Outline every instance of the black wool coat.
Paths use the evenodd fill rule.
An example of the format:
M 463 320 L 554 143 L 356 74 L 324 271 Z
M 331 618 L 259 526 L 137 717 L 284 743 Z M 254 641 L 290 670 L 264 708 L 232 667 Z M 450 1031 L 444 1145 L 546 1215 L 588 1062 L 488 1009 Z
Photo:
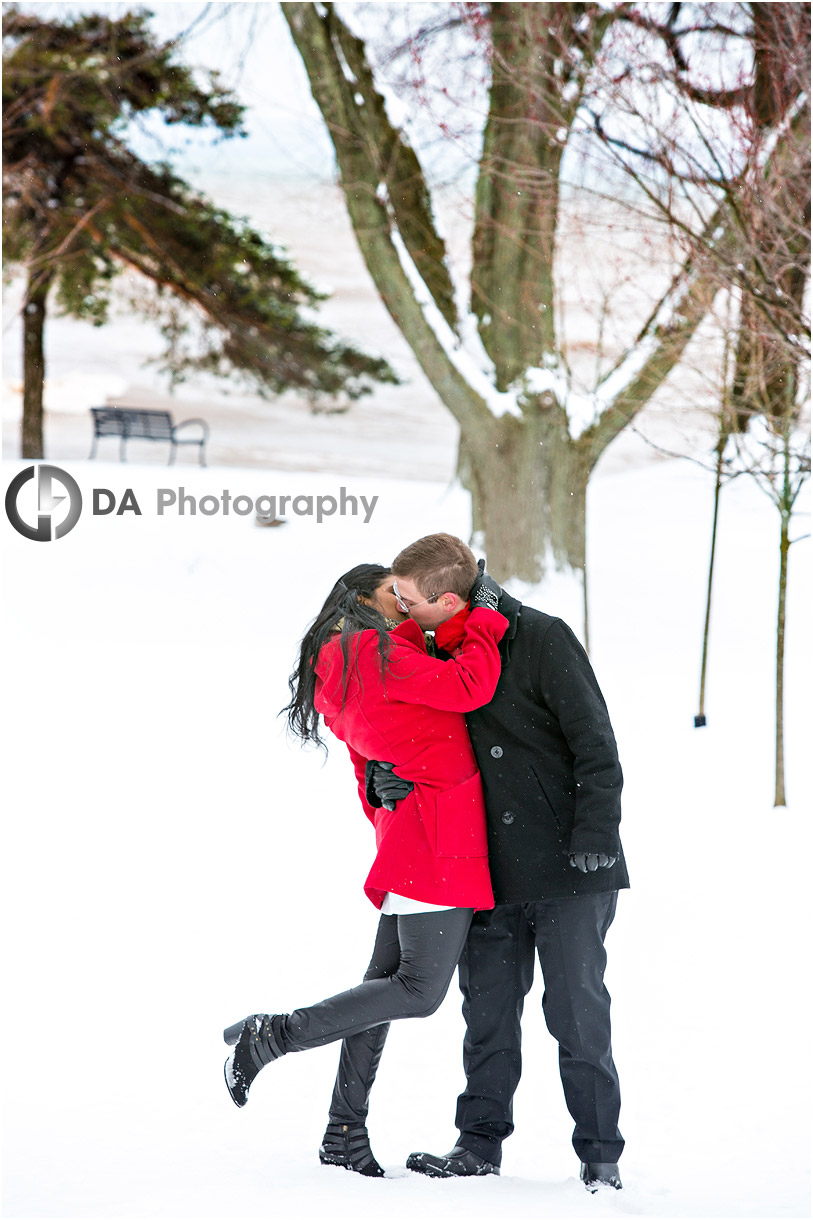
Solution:
M 491 703 L 465 716 L 485 791 L 492 886 L 497 904 L 544 900 L 628 888 L 629 880 L 619 836 L 623 777 L 607 707 L 584 649 L 564 621 L 525 606 L 503 591 L 498 610 L 509 619 L 509 627 L 500 644 L 503 671 Z M 585 874 L 568 863 L 571 852 L 604 853 L 618 857 L 614 866 Z

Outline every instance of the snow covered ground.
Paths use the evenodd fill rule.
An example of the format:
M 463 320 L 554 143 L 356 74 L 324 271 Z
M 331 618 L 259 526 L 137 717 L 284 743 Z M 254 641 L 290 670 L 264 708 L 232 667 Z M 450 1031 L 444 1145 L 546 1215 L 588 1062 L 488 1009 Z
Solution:
M 245 1111 L 234 1110 L 222 1081 L 222 1027 L 251 1011 L 307 1004 L 359 980 L 367 963 L 377 917 L 360 890 L 373 850 L 346 759 L 336 747 L 325 762 L 285 741 L 278 718 L 298 638 L 337 574 L 361 560 L 387 561 L 408 541 L 439 528 L 468 536 L 468 498 L 451 489 L 457 432 L 369 284 L 336 187 L 280 183 L 244 167 L 209 184 L 220 204 L 251 214 L 319 286 L 333 291 L 322 321 L 391 360 L 404 379 L 339 415 L 313 415 L 290 395 L 272 404 L 197 378 L 172 398 L 143 360 L 160 352 L 160 339 L 118 301 L 109 328 L 51 317 L 47 328 L 46 457 L 78 479 L 86 508 L 75 530 L 54 545 L 34 546 L 2 522 L 5 582 L 4 725 L 5 1129 L 4 1214 L 9 1217 L 143 1218 L 329 1217 L 524 1218 L 621 1215 L 685 1217 L 805 1216 L 809 1206 L 809 673 L 810 541 L 792 548 L 787 673 L 787 810 L 773 810 L 773 661 L 778 525 L 768 500 L 743 480 L 724 493 L 704 731 L 694 730 L 712 493 L 710 477 L 691 465 L 662 459 L 629 429 L 601 460 L 588 496 L 592 657 L 609 704 L 626 770 L 623 834 L 633 880 L 608 941 L 616 1055 L 623 1085 L 624 1192 L 591 1198 L 582 1189 L 538 985 L 527 1001 L 524 1073 L 501 1179 L 433 1183 L 402 1168 L 409 1151 L 452 1147 L 463 1030 L 456 987 L 433 1020 L 393 1027 L 372 1102 L 372 1146 L 391 1176 L 383 1183 L 320 1167 L 316 1158 L 339 1049 L 288 1057 L 261 1075 Z M 132 442 L 125 467 L 109 439 L 91 464 L 88 407 L 108 400 L 205 416 L 212 428 L 208 471 L 187 463 L 167 470 L 164 446 Z M 377 495 L 372 519 L 295 517 L 281 529 L 259 529 L 251 517 L 156 514 L 156 490 L 183 488 L 188 495 Z M 681 451 L 708 428 L 687 375 L 640 418 L 647 437 Z M 5 294 L 4 488 L 19 469 L 19 291 Z M 143 515 L 92 516 L 92 488 L 133 489 Z M 542 608 L 570 615 L 555 586 Z
M 221 1029 L 252 1010 L 287 1010 L 357 982 L 366 965 L 377 917 L 361 890 L 373 847 L 340 746 L 321 759 L 286 742 L 278 717 L 297 640 L 337 574 L 361 560 L 388 561 L 405 542 L 438 528 L 468 534 L 468 499 L 437 476 L 383 474 L 399 440 L 382 434 L 370 473 L 348 471 L 339 451 L 332 470 L 249 464 L 165 468 L 156 447 L 127 464 L 89 463 L 52 445 L 49 457 L 77 478 L 87 506 L 75 530 L 54 545 L 36 546 L 2 525 L 6 577 L 4 787 L 7 824 L 2 881 L 6 935 L 4 1216 L 27 1217 L 402 1217 L 780 1217 L 809 1214 L 809 1027 L 809 540 L 792 549 L 787 688 L 789 809 L 772 809 L 772 677 L 778 523 L 766 498 L 742 479 L 724 495 L 704 731 L 694 730 L 711 498 L 711 478 L 689 464 L 655 459 L 641 446 L 598 470 L 589 502 L 593 661 L 613 716 L 627 779 L 622 827 L 632 878 L 608 942 L 616 1056 L 623 1084 L 624 1192 L 589 1197 L 579 1183 L 552 1041 L 544 1029 L 537 983 L 526 1008 L 524 1072 L 501 1178 L 435 1183 L 405 1171 L 407 1153 L 451 1147 L 463 1028 L 456 986 L 434 1019 L 393 1026 L 373 1100 L 369 1130 L 388 1179 L 371 1181 L 317 1164 L 338 1047 L 287 1058 L 263 1072 L 244 1111 L 235 1110 L 223 1085 Z M 250 517 L 156 514 L 156 489 L 181 487 L 192 494 L 378 495 L 372 519 L 295 517 L 280 529 L 261 529 Z M 93 487 L 133 488 L 144 515 L 90 515 Z M 4 462 L 4 487 L 25 463 Z

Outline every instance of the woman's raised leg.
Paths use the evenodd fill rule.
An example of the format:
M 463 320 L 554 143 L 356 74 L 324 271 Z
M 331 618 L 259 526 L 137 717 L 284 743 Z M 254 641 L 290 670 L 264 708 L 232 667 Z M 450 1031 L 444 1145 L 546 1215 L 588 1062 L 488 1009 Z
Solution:
M 464 944 L 472 916 L 472 909 L 454 908 L 447 911 L 396 916 L 399 957 L 397 971 L 389 976 L 369 979 L 357 986 L 306 1008 L 298 1009 L 287 1015 L 258 1014 L 246 1019 L 241 1035 L 226 1066 L 226 1077 L 230 1093 L 238 1105 L 245 1104 L 250 1084 L 263 1065 L 282 1054 L 309 1049 L 352 1036 L 394 1020 L 429 1016 L 437 1009 L 445 996 Z M 230 1078 L 240 1081 L 239 1099 L 229 1082 Z
M 281 1018 L 280 1039 L 284 1052 L 300 1051 L 327 1044 L 393 1020 L 428 1016 L 435 1012 L 445 996 L 465 942 L 473 912 L 467 908 L 453 908 L 447 911 L 396 916 L 399 947 L 399 964 L 395 973 L 387 977 L 370 979 L 355 987 L 306 1008 L 298 1009 Z

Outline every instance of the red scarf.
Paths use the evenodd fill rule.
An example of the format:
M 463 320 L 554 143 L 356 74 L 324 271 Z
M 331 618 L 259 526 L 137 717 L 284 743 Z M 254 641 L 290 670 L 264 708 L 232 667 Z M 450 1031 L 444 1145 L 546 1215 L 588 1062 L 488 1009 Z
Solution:
M 469 604 L 467 602 L 463 609 L 449 619 L 440 624 L 435 630 L 435 645 L 450 655 L 455 655 L 461 647 L 470 610 Z

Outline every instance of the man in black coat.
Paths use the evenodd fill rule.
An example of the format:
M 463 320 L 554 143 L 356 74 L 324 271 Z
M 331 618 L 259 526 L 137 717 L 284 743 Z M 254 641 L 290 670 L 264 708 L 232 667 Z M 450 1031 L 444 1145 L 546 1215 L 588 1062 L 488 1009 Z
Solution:
M 409 1157 L 408 1168 L 434 1176 L 465 1176 L 499 1172 L 502 1141 L 513 1132 L 512 1101 L 521 1073 L 521 1015 L 538 954 L 544 980 L 543 1009 L 548 1029 L 558 1041 L 560 1071 L 566 1102 L 575 1123 L 573 1143 L 586 1187 L 621 1186 L 617 1165 L 624 1143 L 619 1130 L 620 1088 L 611 1050 L 610 999 L 603 981 L 606 958 L 604 940 L 615 914 L 618 890 L 630 885 L 619 836 L 622 773 L 607 708 L 585 651 L 564 621 L 523 605 L 477 571 L 473 554 L 460 540 L 441 534 L 422 539 L 403 550 L 392 564 L 402 605 L 424 629 L 435 629 L 438 656 L 467 603 L 445 596 L 456 568 L 465 566 L 478 582 L 490 582 L 509 627 L 501 643 L 502 674 L 492 702 L 466 716 L 484 786 L 495 909 L 476 913 L 459 968 L 467 1032 L 463 1049 L 467 1085 L 457 1104 L 458 1144 L 445 1157 L 420 1152 Z M 395 781 L 386 772 L 377 779 L 384 788 Z

